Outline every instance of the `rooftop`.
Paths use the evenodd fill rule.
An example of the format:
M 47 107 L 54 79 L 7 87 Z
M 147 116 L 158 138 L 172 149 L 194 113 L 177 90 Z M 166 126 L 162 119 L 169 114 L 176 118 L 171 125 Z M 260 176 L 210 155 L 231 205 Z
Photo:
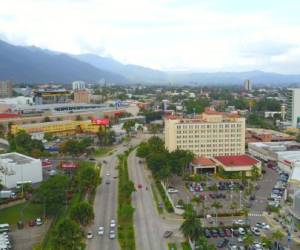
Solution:
M 192 163 L 196 165 L 208 166 L 212 166 L 216 165 L 214 161 L 206 157 L 197 157 L 193 159 Z
M 27 164 L 32 162 L 33 161 L 37 159 L 31 157 L 14 152 L 11 153 L 1 154 L 0 157 L 0 161 L 3 161 L 9 163 L 13 163 L 17 165 Z
M 223 156 L 213 157 L 220 162 L 225 166 L 229 166 L 227 167 L 234 166 L 248 166 L 253 165 L 258 163 L 258 161 L 257 160 L 253 158 L 248 155 L 240 155 L 236 156 Z

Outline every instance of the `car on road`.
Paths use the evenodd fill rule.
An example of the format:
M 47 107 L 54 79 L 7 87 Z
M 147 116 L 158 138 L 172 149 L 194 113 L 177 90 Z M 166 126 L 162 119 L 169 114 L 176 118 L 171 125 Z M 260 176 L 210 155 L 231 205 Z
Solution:
M 110 176 L 110 172 L 107 171 L 106 174 L 106 176 Z
M 89 158 L 90 161 L 95 161 L 95 158 Z
M 110 181 L 108 180 L 107 179 L 105 183 L 107 184 L 110 184 Z
M 87 234 L 87 239 L 92 239 L 93 237 L 93 235 L 91 231 L 90 230 Z
M 35 221 L 34 220 L 30 220 L 28 223 L 29 227 L 32 227 L 36 225 Z
M 111 229 L 112 228 L 116 227 L 116 221 L 113 219 L 111 219 L 110 224 Z
M 168 191 L 168 193 L 178 193 L 178 190 L 174 188 L 169 188 Z
M 104 227 L 103 226 L 99 226 L 98 231 L 98 235 L 103 236 L 104 234 Z
M 43 220 L 42 222 L 41 218 L 37 218 L 35 222 L 35 223 L 37 226 L 41 226 L 43 224 Z
M 110 230 L 109 235 L 109 239 L 115 239 L 116 235 L 115 236 L 115 231 L 114 230 Z
M 238 225 L 242 225 L 240 226 L 244 225 L 245 225 L 245 224 L 244 220 L 241 219 L 233 221 L 233 224 Z
M 108 162 L 105 160 L 103 160 L 103 163 L 106 164 Z
M 140 190 L 142 188 L 142 184 L 138 184 L 137 188 L 138 187 Z
M 163 235 L 164 238 L 168 238 L 174 233 L 171 231 L 165 231 Z

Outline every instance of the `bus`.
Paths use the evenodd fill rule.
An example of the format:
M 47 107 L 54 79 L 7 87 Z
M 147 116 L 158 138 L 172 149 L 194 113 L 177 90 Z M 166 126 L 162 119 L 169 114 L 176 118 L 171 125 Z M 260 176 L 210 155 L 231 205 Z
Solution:
M 29 184 L 27 185 L 32 185 L 32 181 L 17 181 L 16 186 L 17 189 L 21 189 L 23 185 Z
M 11 231 L 10 230 L 10 228 L 9 224 L 0 224 L 0 233 L 7 232 Z

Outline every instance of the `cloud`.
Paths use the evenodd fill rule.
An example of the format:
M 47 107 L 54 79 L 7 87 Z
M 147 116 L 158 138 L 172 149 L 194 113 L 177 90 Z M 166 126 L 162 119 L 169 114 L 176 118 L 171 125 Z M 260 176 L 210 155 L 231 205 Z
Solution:
M 222 0 L 201 1 L 193 0 L 182 1 L 176 0 L 83 0 L 45 0 L 41 1 L 31 0 L 12 0 L 1 3 L 0 14 L 0 33 L 5 34 L 5 40 L 18 44 L 33 45 L 48 49 L 70 53 L 95 53 L 101 55 L 108 55 L 127 63 L 133 63 L 156 68 L 175 68 L 217 70 L 231 68 L 235 70 L 257 67 L 264 67 L 269 63 L 274 64 L 286 55 L 291 56 L 296 55 L 294 44 L 300 44 L 300 26 L 296 18 L 289 19 L 295 9 L 285 2 L 280 4 L 272 2 L 272 10 L 260 8 L 260 1 L 254 0 L 245 7 L 234 0 L 236 4 L 228 5 L 228 1 Z M 300 3 L 294 2 L 294 5 L 300 7 Z M 289 12 L 285 13 L 285 8 L 289 8 Z M 291 63 L 286 60 L 282 64 Z

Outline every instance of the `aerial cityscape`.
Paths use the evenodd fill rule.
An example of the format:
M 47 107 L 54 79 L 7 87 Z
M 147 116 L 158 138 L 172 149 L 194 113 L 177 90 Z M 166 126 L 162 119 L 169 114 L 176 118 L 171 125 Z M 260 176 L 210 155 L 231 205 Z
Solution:
M 12 0 L 1 4 L 0 11 L 0 250 L 197 250 L 300 250 L 300 76 L 299 51 L 300 35 L 299 2 L 292 0 L 284 2 L 254 0 L 250 2 L 217 0 L 205 1 L 152 0 L 106 1 L 99 0 L 25 1 Z

